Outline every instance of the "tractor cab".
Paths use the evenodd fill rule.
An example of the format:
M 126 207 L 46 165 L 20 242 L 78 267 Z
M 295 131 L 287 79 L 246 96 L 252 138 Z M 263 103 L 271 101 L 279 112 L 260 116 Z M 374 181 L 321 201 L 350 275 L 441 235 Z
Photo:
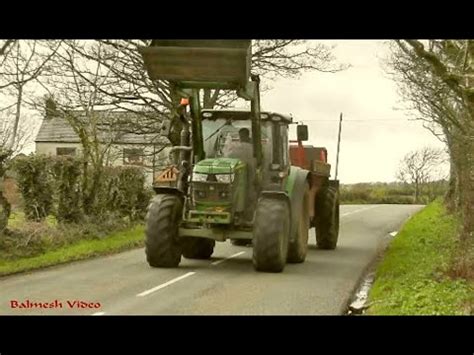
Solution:
M 272 170 L 272 164 L 283 166 L 287 164 L 286 154 L 288 141 L 288 125 L 293 122 L 291 117 L 277 113 L 269 112 L 260 112 L 260 139 L 256 139 L 252 133 L 252 121 L 251 112 L 247 111 L 219 110 L 202 110 L 202 121 L 204 148 L 206 158 L 233 157 L 239 158 L 239 152 L 243 152 L 243 159 L 249 162 L 248 153 L 256 160 L 256 149 L 257 145 L 262 151 L 262 168 L 265 170 Z
M 203 110 L 201 116 L 202 122 L 205 159 L 200 161 L 195 164 L 191 178 L 192 200 L 192 208 L 189 215 L 200 216 L 200 222 L 207 221 L 212 224 L 251 223 L 259 190 L 254 182 L 257 169 L 256 153 L 255 146 L 259 144 L 262 152 L 262 173 L 265 181 L 270 181 L 269 177 L 272 173 L 272 169 L 280 173 L 282 169 L 288 169 L 288 125 L 291 121 L 291 117 L 279 114 L 267 112 L 262 112 L 260 116 L 261 135 L 258 142 L 252 134 L 251 115 L 250 111 L 208 110 Z M 220 218 L 210 218 L 218 215 Z M 281 173 L 277 178 L 281 180 Z M 244 211 L 250 212 L 245 215 Z M 220 193 L 210 193 L 219 191 Z

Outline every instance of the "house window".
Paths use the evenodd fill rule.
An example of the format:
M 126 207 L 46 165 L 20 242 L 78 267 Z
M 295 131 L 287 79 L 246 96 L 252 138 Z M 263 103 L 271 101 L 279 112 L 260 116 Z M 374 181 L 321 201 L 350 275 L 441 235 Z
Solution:
M 57 149 L 56 147 L 56 155 L 59 156 L 75 156 L 76 154 L 76 148 L 62 148 L 58 147 Z
M 144 163 L 144 154 L 143 149 L 133 148 L 126 148 L 124 149 L 123 150 L 123 161 L 124 165 L 143 165 Z

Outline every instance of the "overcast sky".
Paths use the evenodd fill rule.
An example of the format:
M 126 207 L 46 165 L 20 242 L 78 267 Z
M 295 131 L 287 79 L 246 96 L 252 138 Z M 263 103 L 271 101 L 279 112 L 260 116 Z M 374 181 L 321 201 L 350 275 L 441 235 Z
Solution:
M 352 64 L 350 69 L 335 74 L 314 72 L 303 75 L 300 79 L 290 80 L 283 79 L 273 83 L 273 89 L 262 96 L 262 105 L 264 110 L 292 113 L 296 120 L 305 122 L 309 127 L 310 144 L 327 147 L 330 163 L 335 167 L 339 113 L 343 112 L 343 120 L 339 172 L 339 179 L 344 183 L 387 181 L 394 181 L 399 162 L 408 151 L 426 146 L 443 147 L 443 144 L 422 126 L 421 122 L 407 120 L 413 118 L 404 111 L 394 83 L 382 70 L 381 59 L 387 56 L 389 50 L 385 41 L 353 40 L 326 41 L 337 45 L 334 53 L 340 62 Z M 290 132 L 295 137 L 295 126 Z M 350 120 L 368 120 L 366 121 L 350 122 Z

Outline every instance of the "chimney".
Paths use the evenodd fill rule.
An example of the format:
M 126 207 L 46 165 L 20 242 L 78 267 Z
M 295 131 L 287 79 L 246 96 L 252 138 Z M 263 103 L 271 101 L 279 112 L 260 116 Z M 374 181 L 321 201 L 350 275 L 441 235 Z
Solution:
M 51 119 L 54 117 L 58 116 L 57 108 L 55 100 L 50 96 L 45 99 L 45 118 L 47 119 Z

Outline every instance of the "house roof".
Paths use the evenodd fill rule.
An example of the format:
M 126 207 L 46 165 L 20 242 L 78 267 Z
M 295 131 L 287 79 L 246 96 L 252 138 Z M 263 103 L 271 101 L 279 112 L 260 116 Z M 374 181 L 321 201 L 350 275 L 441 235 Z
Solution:
M 74 143 L 80 143 L 80 140 L 67 120 L 60 116 L 53 116 L 55 117 L 44 118 L 38 133 L 34 142 L 51 142 Z M 152 134 L 122 133 L 115 131 L 114 143 L 121 144 L 147 144 L 151 143 L 160 144 L 166 144 L 167 140 L 159 136 L 159 134 Z M 108 112 L 109 118 L 112 114 L 114 120 L 126 119 L 128 118 L 137 119 L 137 115 L 132 113 L 122 112 Z M 103 135 L 110 137 L 110 130 L 107 125 L 107 129 L 103 129 Z M 107 113 L 106 111 L 99 111 L 95 114 L 104 115 Z M 108 141 L 111 139 L 104 136 L 104 140 Z M 85 119 L 85 115 L 81 117 Z

